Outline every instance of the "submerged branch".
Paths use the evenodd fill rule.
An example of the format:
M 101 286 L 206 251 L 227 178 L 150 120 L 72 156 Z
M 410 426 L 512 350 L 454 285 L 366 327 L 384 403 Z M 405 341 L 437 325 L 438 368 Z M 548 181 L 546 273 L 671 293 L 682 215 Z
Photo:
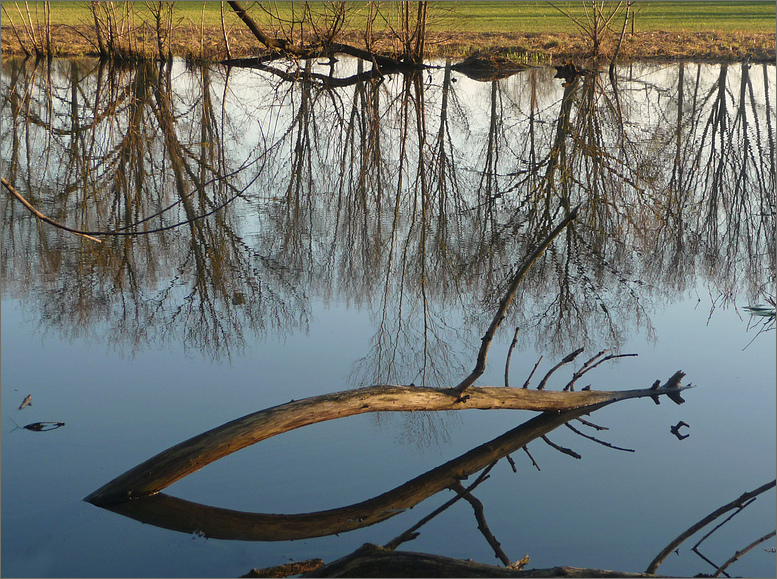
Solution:
M 198 504 L 161 493 L 121 502 L 116 494 L 121 487 L 121 477 L 86 499 L 96 505 L 148 524 L 187 533 L 197 532 L 206 537 L 230 540 L 255 540 L 270 541 L 291 540 L 335 534 L 373 525 L 399 514 L 481 470 L 475 484 L 485 479 L 490 468 L 496 461 L 565 423 L 609 404 L 604 403 L 561 412 L 547 412 L 533 418 L 504 434 L 465 453 L 385 493 L 362 502 L 334 509 L 298 514 L 272 514 L 244 512 Z M 153 459 L 137 469 L 138 485 L 151 476 Z M 396 539 L 397 544 L 413 538 L 416 530 L 428 520 L 424 520 Z
M 646 573 L 654 573 L 669 554 L 673 552 L 681 543 L 711 522 L 723 514 L 731 510 L 744 508 L 746 502 L 777 485 L 777 479 L 776 479 L 752 491 L 744 493 L 739 497 L 733 501 L 722 506 L 705 517 L 682 533 L 662 550 L 647 567 Z

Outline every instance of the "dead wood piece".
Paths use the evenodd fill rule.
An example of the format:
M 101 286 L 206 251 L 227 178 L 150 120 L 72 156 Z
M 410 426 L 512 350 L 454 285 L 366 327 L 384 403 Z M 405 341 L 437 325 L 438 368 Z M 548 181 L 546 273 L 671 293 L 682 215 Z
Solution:
M 393 489 L 373 498 L 347 506 L 317 512 L 287 515 L 244 512 L 198 504 L 161 493 L 121 502 L 108 502 L 104 495 L 99 506 L 145 523 L 190 534 L 194 532 L 209 538 L 231 540 L 275 541 L 300 539 L 341 533 L 379 523 L 413 507 L 429 497 L 478 472 L 478 478 L 467 488 L 472 489 L 485 479 L 496 461 L 567 422 L 612 403 L 605 402 L 596 405 L 560 412 L 543 413 L 506 433 Z M 405 542 L 409 537 L 402 537 L 389 544 Z M 420 526 L 410 528 L 411 533 Z
M 323 559 L 310 559 L 303 561 L 290 563 L 264 568 L 258 568 L 252 569 L 240 578 L 282 578 L 307 572 L 312 571 L 324 565 Z
M 20 405 L 18 409 L 20 410 L 28 406 L 32 406 L 31 398 L 32 400 L 31 394 L 28 394 L 24 399 Z
M 152 494 L 210 463 L 237 450 L 278 434 L 315 423 L 369 412 L 422 410 L 429 411 L 466 409 L 523 409 L 541 411 L 560 411 L 631 398 L 673 393 L 662 390 L 646 390 L 567 392 L 519 390 L 490 387 L 470 388 L 467 404 L 457 404 L 452 389 L 434 389 L 411 386 L 375 386 L 366 388 L 318 396 L 291 402 L 242 417 L 179 444 L 134 468 L 89 496 L 85 499 L 96 504 L 104 501 L 121 500 Z
M 85 498 L 90 503 L 102 505 L 154 494 L 178 480 L 231 453 L 276 435 L 315 423 L 371 412 L 400 411 L 433 411 L 471 409 L 518 409 L 556 412 L 632 398 L 676 395 L 683 387 L 669 389 L 647 390 L 559 392 L 555 391 L 539 391 L 498 387 L 473 387 L 468 390 L 468 399 L 463 403 L 457 403 L 458 388 L 438 389 L 410 386 L 379 385 L 370 387 L 317 396 L 287 403 L 244 416 L 189 439 L 157 455 L 123 474 Z
M 693 525 L 668 544 L 654 559 L 647 567 L 646 573 L 654 573 L 667 556 L 674 551 L 681 543 L 711 522 L 723 514 L 731 510 L 744 508 L 750 499 L 757 496 L 766 491 L 777 486 L 777 479 L 776 479 L 752 491 L 746 492 L 736 499 L 717 509 Z
M 391 551 L 372 544 L 365 544 L 350 555 L 303 575 L 303 577 L 606 577 L 655 577 L 652 575 L 595 569 L 585 569 L 563 566 L 546 569 L 523 570 L 501 567 L 425 553 L 396 551 Z

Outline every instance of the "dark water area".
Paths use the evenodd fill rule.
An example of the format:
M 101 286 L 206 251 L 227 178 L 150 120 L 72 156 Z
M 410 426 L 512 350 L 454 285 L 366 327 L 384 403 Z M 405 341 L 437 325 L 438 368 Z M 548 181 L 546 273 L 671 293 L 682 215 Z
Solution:
M 440 62 L 419 74 L 373 78 L 358 61 L 283 63 L 259 69 L 150 64 L 115 68 L 92 60 L 5 61 L 1 65 L 0 175 L 38 211 L 56 223 L 99 237 L 100 243 L 38 220 L 5 186 L 0 201 L 2 220 L 2 554 L 0 573 L 7 577 L 236 577 L 255 569 L 315 558 L 331 562 L 368 543 L 385 545 L 457 495 L 447 487 L 377 523 L 320 536 L 321 523 L 291 540 L 286 518 L 276 528 L 222 523 L 208 506 L 240 512 L 291 515 L 336 509 L 381 496 L 511 431 L 515 448 L 496 462 L 475 491 L 489 529 L 511 563 L 529 555 L 528 569 L 564 565 L 641 573 L 669 542 L 715 509 L 775 478 L 775 135 L 777 74 L 773 65 L 636 64 L 564 81 L 551 69 L 531 69 L 500 79 L 472 78 Z M 541 416 L 530 410 L 380 412 L 321 422 L 260 441 L 182 478 L 136 510 L 99 508 L 83 498 L 157 453 L 236 418 L 297 399 L 381 384 L 445 388 L 459 384 L 474 367 L 483 336 L 524 259 L 575 206 L 579 213 L 528 270 L 497 330 L 478 386 L 537 387 L 542 377 L 574 350 L 584 351 L 552 373 L 545 389 L 560 392 L 584 363 L 619 354 L 581 375 L 575 389 L 619 391 L 648 388 L 682 370 L 694 388 L 683 392 L 684 404 L 640 398 L 598 408 L 580 422 L 549 426 L 546 437 L 523 443 L 521 426 Z M 774 529 L 777 506 L 772 488 L 700 544 L 708 526 L 671 554 L 656 572 L 679 577 L 713 572 L 731 556 Z M 398 549 L 501 565 L 469 503 L 462 499 L 434 517 Z M 758 545 L 726 570 L 731 576 L 768 577 L 777 575 L 773 538 Z M 482 472 L 481 466 L 461 482 L 468 487 Z

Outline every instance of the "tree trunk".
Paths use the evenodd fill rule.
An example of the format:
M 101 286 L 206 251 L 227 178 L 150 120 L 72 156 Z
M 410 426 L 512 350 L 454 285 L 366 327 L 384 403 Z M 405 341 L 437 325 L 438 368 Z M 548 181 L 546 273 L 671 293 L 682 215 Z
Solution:
M 665 394 L 679 404 L 683 401 L 678 392 L 688 387 L 679 387 L 683 372 L 677 372 L 662 388 L 620 391 L 589 391 L 571 392 L 519 389 L 499 387 L 470 387 L 464 397 L 458 397 L 459 389 L 435 389 L 411 386 L 382 385 L 317 396 L 287 403 L 247 415 L 189 439 L 148 460 L 115 479 L 84 499 L 95 504 L 103 505 L 155 494 L 174 482 L 231 453 L 276 435 L 305 426 L 334 419 L 371 412 L 392 411 L 432 411 L 474 409 L 518 409 L 555 412 L 582 408 L 601 403 L 609 403 L 630 398 L 651 397 L 658 403 L 658 395 Z

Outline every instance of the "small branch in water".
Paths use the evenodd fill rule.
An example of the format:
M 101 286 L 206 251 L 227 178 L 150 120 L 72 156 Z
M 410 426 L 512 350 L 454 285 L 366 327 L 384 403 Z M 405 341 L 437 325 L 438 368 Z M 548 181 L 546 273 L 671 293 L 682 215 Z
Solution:
M 544 434 L 541 438 L 549 445 L 557 450 L 574 458 L 579 459 L 583 458 L 579 454 L 572 450 L 561 446 L 554 443 L 547 438 Z
M 755 541 L 740 551 L 736 551 L 734 555 L 721 566 L 717 570 L 713 576 L 718 578 L 723 571 L 733 563 L 753 548 L 777 535 L 777 531 L 773 531 Z
M 735 509 L 741 509 L 751 503 L 750 499 L 759 495 L 764 492 L 777 486 L 777 478 L 752 491 L 744 493 L 736 499 L 717 509 L 690 527 L 671 542 L 660 552 L 648 566 L 645 573 L 654 574 L 660 565 L 670 553 L 674 551 L 680 544 L 717 518 L 729 511 Z
M 533 376 L 536 370 L 543 358 L 543 355 L 541 355 L 531 372 L 524 383 L 522 387 L 523 389 L 527 389 L 531 379 Z
M 609 443 L 601 440 L 589 435 L 585 434 L 574 427 L 567 423 L 566 426 L 571 429 L 575 433 L 583 437 L 598 443 L 604 446 L 618 450 L 629 452 L 635 452 L 635 450 L 616 446 Z
M 505 369 L 505 387 L 509 387 L 509 369 L 512 353 L 517 343 L 517 338 L 520 328 L 516 327 L 516 329 L 511 343 L 507 353 Z
M 459 493 L 463 498 L 469 502 L 473 509 L 478 523 L 478 528 L 494 551 L 496 557 L 506 566 L 512 564 L 510 560 L 501 548 L 501 544 L 492 533 L 486 521 L 485 517 L 483 504 L 458 482 L 450 487 Z
M 549 371 L 541 381 L 536 390 L 544 390 L 547 381 L 553 372 L 563 365 L 572 361 L 585 349 L 581 347 L 565 357 Z

